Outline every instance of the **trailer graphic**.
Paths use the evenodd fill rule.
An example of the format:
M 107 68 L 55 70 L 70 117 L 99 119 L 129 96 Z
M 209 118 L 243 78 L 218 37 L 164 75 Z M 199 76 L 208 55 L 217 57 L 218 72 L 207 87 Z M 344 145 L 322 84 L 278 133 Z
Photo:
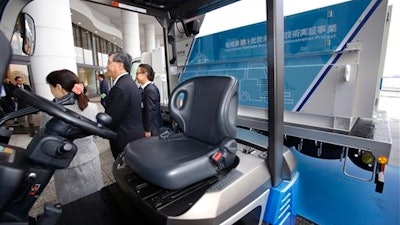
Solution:
M 382 1 L 356 0 L 329 6 L 285 17 L 284 26 L 284 65 L 284 110 L 332 116 L 342 116 L 347 117 L 372 115 L 375 96 L 360 88 L 361 84 L 370 83 L 370 88 L 374 89 L 379 79 L 380 64 L 376 62 L 377 56 L 370 53 L 377 51 L 376 46 L 381 46 L 383 42 L 383 26 L 374 25 L 369 22 L 371 17 L 386 17 L 381 11 L 377 9 Z M 194 76 L 213 75 L 233 75 L 240 81 L 240 98 L 239 105 L 260 108 L 266 108 L 268 102 L 266 57 L 267 51 L 266 22 L 261 22 L 196 38 L 186 64 L 179 78 L 179 82 Z M 346 68 L 351 68 L 347 75 L 351 74 L 351 79 L 341 79 L 345 76 Z M 354 101 L 361 96 L 365 102 L 360 104 Z M 333 107 L 321 109 L 321 105 L 333 105 Z

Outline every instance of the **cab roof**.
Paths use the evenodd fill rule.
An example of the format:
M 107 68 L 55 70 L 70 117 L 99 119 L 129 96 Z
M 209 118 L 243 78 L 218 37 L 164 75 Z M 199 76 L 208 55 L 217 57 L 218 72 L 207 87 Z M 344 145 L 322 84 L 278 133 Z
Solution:
M 119 1 L 103 0 L 88 0 L 88 1 L 130 10 L 145 14 L 179 21 L 180 20 L 190 19 L 190 18 L 201 15 L 213 10 L 238 1 L 239 0 L 123 0 Z

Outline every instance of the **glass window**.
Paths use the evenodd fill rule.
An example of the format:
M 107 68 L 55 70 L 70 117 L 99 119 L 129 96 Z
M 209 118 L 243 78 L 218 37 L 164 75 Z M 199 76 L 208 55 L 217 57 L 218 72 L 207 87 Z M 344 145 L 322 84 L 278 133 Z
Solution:
M 122 49 L 118 46 L 83 28 L 73 23 L 73 31 L 75 46 L 77 61 L 78 63 L 87 64 L 91 65 L 104 66 L 102 62 L 104 60 L 101 56 L 106 54 L 108 58 L 108 53 L 112 51 L 120 50 Z
M 87 38 L 88 34 L 88 31 L 81 29 L 82 41 L 82 48 L 87 49 L 88 49 L 88 36 Z
M 7 76 L 11 82 L 12 83 L 15 85 L 16 84 L 15 79 L 17 76 L 21 76 L 23 78 L 24 82 L 24 84 L 26 84 L 32 87 L 29 74 L 29 65 L 27 64 L 10 64 L 9 67 L 6 78 Z
M 76 47 L 82 47 L 81 37 L 80 30 L 79 26 L 78 26 L 74 24 L 73 23 L 73 28 L 74 42 Z
M 21 36 L 21 23 L 20 18 L 18 18 L 15 25 L 14 32 L 12 37 L 11 42 L 12 51 L 14 55 L 22 55 L 26 56 L 26 55 L 22 50 L 23 43 L 23 39 Z

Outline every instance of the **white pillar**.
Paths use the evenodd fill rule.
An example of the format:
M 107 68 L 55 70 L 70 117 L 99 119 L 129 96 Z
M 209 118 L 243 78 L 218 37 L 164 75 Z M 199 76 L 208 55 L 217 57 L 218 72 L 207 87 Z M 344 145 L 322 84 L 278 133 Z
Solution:
M 123 46 L 124 51 L 128 52 L 133 58 L 140 57 L 141 55 L 140 43 L 139 22 L 139 18 L 138 13 L 137 13 L 124 10 L 121 11 L 122 17 L 123 36 L 124 48 Z
M 48 99 L 52 99 L 54 98 L 45 79 L 48 74 L 53 70 L 68 69 L 77 74 L 77 69 L 74 48 L 74 44 L 69 0 L 34 0 L 26 6 L 24 11 L 30 14 L 33 18 L 35 22 L 36 32 L 36 43 L 35 52 L 31 59 L 31 64 L 34 88 L 37 94 Z
M 149 24 L 145 24 L 144 28 L 145 34 L 146 52 L 152 52 L 153 49 L 155 49 L 155 29 L 154 24 L 150 23 Z

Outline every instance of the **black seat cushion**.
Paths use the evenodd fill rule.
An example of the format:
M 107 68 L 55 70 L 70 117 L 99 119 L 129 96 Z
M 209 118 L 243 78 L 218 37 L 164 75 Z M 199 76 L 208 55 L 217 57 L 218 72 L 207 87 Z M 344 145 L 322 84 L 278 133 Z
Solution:
M 158 137 L 139 139 L 128 144 L 125 150 L 125 161 L 133 170 L 138 175 L 150 183 L 168 189 L 180 189 L 217 174 L 219 170 L 223 169 L 233 164 L 236 154 L 236 122 L 238 102 L 238 84 L 235 78 L 228 76 L 208 76 L 191 78 L 178 85 L 171 94 L 169 108 L 170 116 L 182 128 L 182 133 L 174 134 L 164 138 Z
M 217 162 L 213 162 L 212 156 L 220 150 L 219 146 L 211 145 L 185 136 L 181 133 L 173 137 L 162 139 L 155 137 L 148 139 L 141 139 L 131 143 L 126 148 L 129 155 L 126 159 L 126 163 L 136 172 L 148 182 L 161 187 L 172 190 L 183 188 L 197 182 L 215 175 L 221 168 Z M 235 151 L 224 153 L 229 158 L 224 161 L 226 162 L 230 159 L 233 164 L 236 148 L 236 142 L 232 140 L 230 149 Z M 147 151 L 134 151 L 141 148 Z M 153 147 L 148 148 L 149 144 Z

